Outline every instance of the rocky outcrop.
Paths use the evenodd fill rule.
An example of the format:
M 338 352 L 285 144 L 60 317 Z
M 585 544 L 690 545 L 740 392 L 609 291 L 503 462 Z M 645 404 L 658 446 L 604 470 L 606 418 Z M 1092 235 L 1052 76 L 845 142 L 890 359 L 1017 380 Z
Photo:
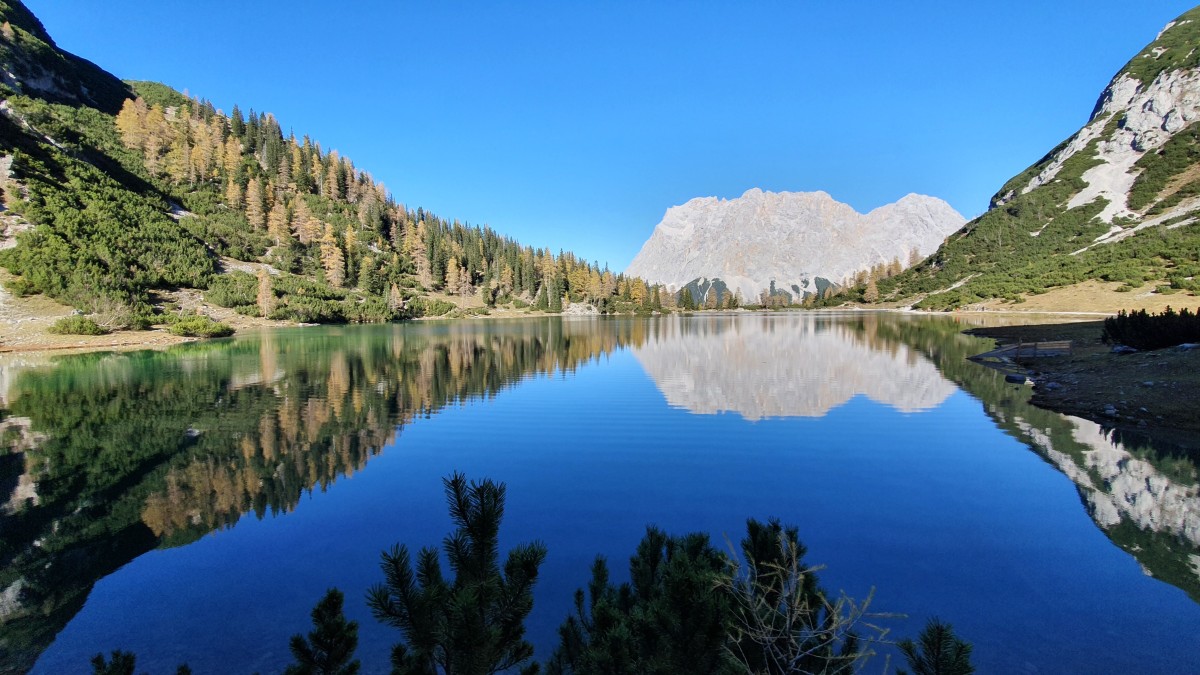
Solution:
M 127 85 L 89 61 L 59 49 L 38 19 L 21 2 L 0 2 L 0 82 L 19 93 L 66 105 L 87 105 L 112 114 L 118 112 L 124 100 L 133 96 Z
M 1110 224 L 1115 217 L 1137 218 L 1138 214 L 1128 208 L 1128 196 L 1141 169 L 1134 166 L 1147 152 L 1158 150 L 1173 136 L 1200 117 L 1200 72 L 1193 70 L 1163 71 L 1147 86 L 1128 73 L 1120 73 L 1106 88 L 1089 123 L 1070 140 L 1065 147 L 1053 155 L 1048 165 L 1020 189 L 1025 194 L 1055 179 L 1066 162 L 1095 143 L 1096 164 L 1083 173 L 1082 178 L 1087 185 L 1067 202 L 1066 208 L 1071 209 L 1103 198 L 1109 201 L 1098 217 Z M 1000 200 L 1001 205 L 1011 198 L 1011 194 Z
M 873 266 L 898 260 L 906 266 L 914 248 L 923 256 L 937 249 L 945 237 L 961 227 L 966 220 L 943 200 L 913 194 L 863 215 L 824 192 L 765 192 L 755 188 L 734 199 L 697 198 L 668 210 L 627 270 L 627 274 L 676 290 L 697 279 L 720 279 L 732 292 L 737 291 L 748 301 L 773 286 L 798 298 L 817 291 L 818 278 L 837 283 Z

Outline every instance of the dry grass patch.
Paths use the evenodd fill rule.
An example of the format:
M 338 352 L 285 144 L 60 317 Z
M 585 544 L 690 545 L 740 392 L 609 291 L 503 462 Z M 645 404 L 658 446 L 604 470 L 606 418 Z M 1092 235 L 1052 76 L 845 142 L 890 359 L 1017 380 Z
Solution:
M 974 304 L 963 308 L 970 310 L 999 310 L 1011 312 L 1055 312 L 1060 313 L 1081 312 L 1114 314 L 1120 310 L 1144 309 L 1153 313 L 1161 313 L 1166 307 L 1200 309 L 1200 297 L 1182 291 L 1168 294 L 1155 292 L 1155 285 L 1148 284 L 1128 292 L 1117 292 L 1123 284 L 1119 282 L 1105 282 L 1092 280 L 1069 286 L 1052 289 L 1042 294 L 1025 296 L 1024 302 L 1010 303 L 997 299 Z

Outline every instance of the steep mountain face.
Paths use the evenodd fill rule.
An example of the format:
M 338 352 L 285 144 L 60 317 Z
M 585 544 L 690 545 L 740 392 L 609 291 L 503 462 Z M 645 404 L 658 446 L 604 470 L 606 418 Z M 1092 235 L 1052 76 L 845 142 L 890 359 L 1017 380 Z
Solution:
M 774 289 L 799 297 L 819 291 L 825 282 L 839 283 L 859 272 L 880 264 L 908 263 L 915 248 L 922 257 L 936 249 L 948 234 L 960 228 L 965 219 L 941 199 L 913 194 L 863 215 L 823 192 L 765 192 L 755 188 L 734 199 L 698 198 L 669 209 L 626 272 L 676 290 L 698 279 L 719 279 L 732 292 L 739 292 L 746 301 L 759 297 L 760 291 Z
M 91 62 L 59 49 L 36 16 L 21 4 L 0 2 L 0 83 L 20 94 L 68 105 L 86 105 L 115 115 L 126 98 L 133 97 L 128 86 Z
M 1195 292 L 1200 237 L 1194 224 L 1200 208 L 1200 128 L 1193 123 L 1200 118 L 1200 7 L 1169 23 L 1158 36 L 1113 78 L 1100 97 L 1087 124 L 1034 165 L 1009 181 L 993 198 L 990 210 L 948 241 L 927 264 L 895 280 L 895 295 L 927 294 L 922 304 L 930 308 L 949 308 L 982 299 L 1004 297 L 1016 300 L 1020 295 L 1087 280 L 1124 281 L 1128 291 L 1147 283 Z

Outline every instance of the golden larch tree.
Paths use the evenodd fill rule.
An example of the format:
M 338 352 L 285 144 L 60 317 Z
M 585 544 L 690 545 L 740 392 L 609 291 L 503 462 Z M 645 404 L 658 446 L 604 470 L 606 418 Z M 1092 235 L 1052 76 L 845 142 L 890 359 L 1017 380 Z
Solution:
M 266 213 L 264 205 L 264 194 L 260 183 L 257 178 L 252 178 L 248 183 L 245 195 L 245 210 L 247 219 L 250 225 L 254 229 L 263 229 L 266 225 Z
M 336 287 L 343 287 L 345 280 L 345 266 L 344 255 L 337 241 L 332 224 L 326 224 L 325 231 L 320 243 L 321 259 L 326 275 L 326 279 L 329 284 Z

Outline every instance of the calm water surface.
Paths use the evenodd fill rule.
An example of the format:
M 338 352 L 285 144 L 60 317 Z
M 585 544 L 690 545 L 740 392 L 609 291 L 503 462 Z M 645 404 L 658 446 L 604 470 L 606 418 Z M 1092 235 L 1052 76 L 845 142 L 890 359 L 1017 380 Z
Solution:
M 980 672 L 1200 672 L 1200 501 L 1195 458 L 1108 436 L 1094 424 L 1029 407 L 1028 392 L 964 358 L 987 347 L 949 319 L 874 315 L 759 314 L 655 319 L 544 319 L 283 330 L 160 352 L 62 357 L 38 364 L 8 364 L 0 373 L 1 437 L 11 450 L 0 457 L 0 672 L 87 673 L 92 654 L 120 649 L 137 652 L 139 672 L 164 673 L 187 661 L 195 672 L 280 672 L 289 661 L 288 636 L 310 630 L 309 610 L 329 586 L 346 592 L 348 616 L 360 622 L 360 655 L 366 672 L 383 672 L 398 633 L 373 621 L 362 597 L 379 580 L 378 553 L 400 541 L 413 548 L 437 545 L 450 528 L 440 479 L 455 470 L 509 484 L 502 546 L 541 538 L 549 548 L 528 627 L 539 659 L 549 658 L 560 624 L 597 553 L 609 558 L 618 577 L 649 523 L 675 533 L 706 531 L 718 542 L 740 539 L 747 516 L 795 523 L 826 588 L 862 598 L 874 589 L 873 610 L 906 614 L 889 622 L 893 636 L 912 636 L 935 614 L 972 643 Z

